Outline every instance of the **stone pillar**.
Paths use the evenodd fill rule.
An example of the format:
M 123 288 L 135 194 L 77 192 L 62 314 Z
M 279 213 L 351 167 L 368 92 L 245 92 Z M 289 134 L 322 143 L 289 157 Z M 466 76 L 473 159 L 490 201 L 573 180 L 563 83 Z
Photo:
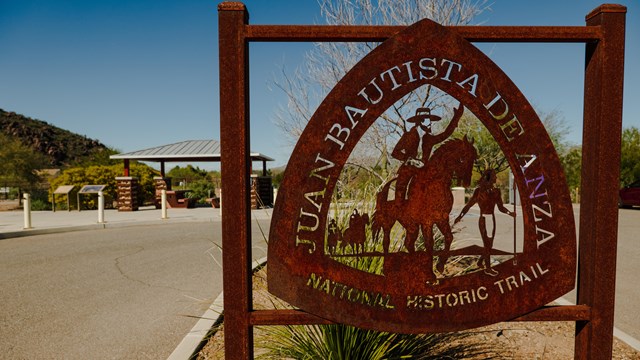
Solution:
M 251 197 L 251 209 L 258 209 L 258 204 L 257 183 L 257 175 L 251 175 L 251 187 L 250 191 Z
M 161 207 L 161 194 L 162 190 L 171 190 L 171 178 L 169 177 L 154 177 L 153 180 L 154 180 L 155 188 L 155 197 L 154 202 L 156 209 L 160 209 Z
M 137 211 L 138 209 L 137 192 L 138 194 L 138 179 L 134 177 L 116 177 L 117 187 L 117 191 L 118 211 Z

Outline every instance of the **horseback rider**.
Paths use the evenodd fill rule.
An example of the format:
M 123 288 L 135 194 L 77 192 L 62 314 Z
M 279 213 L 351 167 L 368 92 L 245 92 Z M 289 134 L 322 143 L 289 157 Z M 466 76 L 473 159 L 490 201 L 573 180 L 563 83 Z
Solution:
M 396 199 L 400 198 L 405 201 L 408 196 L 407 188 L 410 181 L 417 173 L 417 170 L 425 166 L 428 161 L 434 146 L 448 138 L 456 128 L 464 110 L 461 104 L 454 111 L 453 117 L 446 129 L 442 133 L 434 135 L 432 132 L 431 122 L 441 121 L 441 117 L 430 113 L 431 109 L 427 107 L 418 108 L 414 116 L 408 119 L 407 122 L 416 124 L 409 131 L 404 133 L 397 143 L 391 154 L 392 157 L 404 163 L 398 169 L 396 185 Z M 425 120 L 429 120 L 429 124 L 424 124 Z

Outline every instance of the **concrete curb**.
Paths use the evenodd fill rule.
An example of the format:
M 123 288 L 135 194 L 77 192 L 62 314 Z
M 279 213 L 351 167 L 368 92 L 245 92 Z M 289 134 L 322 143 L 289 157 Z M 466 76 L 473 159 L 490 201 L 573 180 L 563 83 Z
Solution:
M 167 222 L 153 221 L 135 221 L 137 222 L 117 223 L 98 223 L 90 225 L 67 226 L 61 227 L 43 228 L 41 229 L 35 228 L 18 231 L 0 233 L 0 240 L 23 237 L 41 235 L 79 231 L 94 230 L 100 230 L 110 228 L 115 228 L 136 226 L 155 225 L 161 225 L 168 224 Z M 188 220 L 191 221 L 207 221 L 205 220 Z M 180 222 L 189 222 L 184 220 L 183 220 Z
M 157 225 L 161 226 L 166 224 L 192 222 L 219 222 L 222 220 L 216 219 L 185 218 L 187 219 L 179 219 L 171 221 L 165 220 L 129 221 L 131 222 L 110 222 L 92 224 L 86 225 L 68 226 L 44 228 L 35 228 L 18 231 L 0 232 L 0 240 L 32 236 L 80 231 L 93 230 L 100 230 L 110 228 L 120 228 L 125 227 Z
M 23 237 L 50 234 L 70 232 L 76 231 L 91 230 L 104 229 L 106 226 L 106 224 L 99 224 L 97 223 L 93 225 L 72 226 L 66 227 L 37 229 L 37 228 L 30 229 L 26 229 L 21 231 L 17 231 L 0 233 L 0 240 Z
M 224 306 L 223 298 L 224 293 L 222 291 L 201 317 L 201 318 L 191 330 L 183 339 L 168 358 L 168 360 L 187 360 L 192 358 L 200 348 L 206 336 L 213 330 L 214 326 L 221 324 L 222 322 Z M 264 257 L 254 262 L 252 269 L 253 271 L 267 263 L 267 258 Z

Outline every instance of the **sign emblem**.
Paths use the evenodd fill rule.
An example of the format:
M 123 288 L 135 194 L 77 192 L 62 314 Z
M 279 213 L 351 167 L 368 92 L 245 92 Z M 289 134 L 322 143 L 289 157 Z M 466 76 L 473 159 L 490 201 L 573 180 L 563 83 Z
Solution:
M 523 315 L 564 295 L 574 287 L 576 260 L 575 227 L 571 202 L 561 166 L 551 142 L 535 111 L 508 77 L 491 60 L 459 35 L 429 20 L 422 20 L 384 42 L 358 63 L 329 93 L 309 122 L 291 156 L 273 213 L 268 251 L 268 290 L 298 308 L 333 321 L 382 331 L 409 332 L 453 331 L 490 324 Z M 424 105 L 417 107 L 406 121 L 407 129 L 398 138 L 389 156 L 400 162 L 395 175 L 372 190 L 369 201 L 337 201 L 340 197 L 339 180 L 351 153 L 372 125 L 390 108 L 413 92 L 427 87 L 447 98 L 449 106 L 443 110 Z M 451 184 L 469 187 L 479 152 L 474 136 L 454 135 L 465 113 L 475 117 L 492 135 L 508 163 L 520 192 L 518 208 L 503 204 L 494 169 L 484 168 L 469 199 L 455 207 Z

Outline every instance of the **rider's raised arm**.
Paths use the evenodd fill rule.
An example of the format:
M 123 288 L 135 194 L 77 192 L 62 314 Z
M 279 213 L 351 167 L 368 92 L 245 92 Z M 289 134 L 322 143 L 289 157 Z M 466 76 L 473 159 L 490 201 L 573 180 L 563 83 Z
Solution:
M 459 104 L 458 108 L 454 109 L 454 113 L 452 119 L 445 130 L 441 133 L 435 136 L 436 142 L 441 142 L 445 140 L 452 135 L 455 130 L 464 111 L 464 106 L 461 104 Z

